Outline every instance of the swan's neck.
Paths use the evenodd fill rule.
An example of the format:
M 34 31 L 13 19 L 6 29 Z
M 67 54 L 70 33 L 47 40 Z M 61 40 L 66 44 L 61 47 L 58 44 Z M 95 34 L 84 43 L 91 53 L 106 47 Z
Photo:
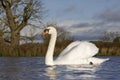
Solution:
M 48 48 L 45 59 L 45 64 L 48 65 L 54 65 L 53 59 L 53 55 L 56 41 L 57 33 L 56 31 L 53 35 L 52 33 L 51 36 Z

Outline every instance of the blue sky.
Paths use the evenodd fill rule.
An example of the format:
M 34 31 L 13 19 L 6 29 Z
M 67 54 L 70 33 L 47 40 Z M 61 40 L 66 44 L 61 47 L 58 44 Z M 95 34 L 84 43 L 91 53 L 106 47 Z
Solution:
M 45 7 L 48 11 L 48 19 L 47 17 L 48 21 L 56 21 L 71 20 L 78 20 L 87 21 L 92 19 L 95 15 L 99 14 L 103 11 L 107 9 L 120 9 L 120 5 L 119 7 L 120 0 L 42 0 L 43 3 Z
M 47 11 L 43 20 L 44 23 L 58 23 L 56 24 L 60 27 L 62 27 L 70 32 L 71 32 L 72 36 L 76 38 L 76 39 L 83 40 L 95 40 L 99 39 L 101 35 L 103 35 L 104 32 L 114 32 L 119 31 L 120 33 L 120 0 L 40 0 L 43 4 L 45 8 Z

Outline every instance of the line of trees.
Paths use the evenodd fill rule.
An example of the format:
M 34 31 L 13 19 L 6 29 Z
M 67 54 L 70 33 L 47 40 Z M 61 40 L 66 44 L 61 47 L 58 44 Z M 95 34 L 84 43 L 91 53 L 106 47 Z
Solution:
M 118 32 L 104 32 L 102 36 L 100 37 L 100 41 L 107 42 L 120 42 L 119 38 L 120 40 L 120 32 L 116 31 Z
M 28 43 L 20 45 L 20 43 L 19 43 L 21 38 L 20 33 L 22 29 L 26 27 L 29 28 L 26 26 L 31 26 L 36 27 L 42 29 L 41 22 L 43 16 L 44 10 L 43 4 L 39 1 L 35 0 L 0 0 L 0 56 L 44 56 L 46 52 L 47 46 L 48 46 L 49 36 L 46 36 L 43 43 L 33 43 L 34 39 L 35 39 L 35 35 L 32 33 L 34 33 L 34 29 L 32 30 L 31 31 L 30 37 L 27 37 L 23 36 L 22 39 L 26 39 L 31 40 L 31 43 Z M 100 55 L 120 55 L 120 34 L 119 32 L 112 32 L 106 33 L 105 31 L 105 33 L 100 39 L 100 41 L 93 42 L 100 48 L 99 56 Z M 70 32 L 67 31 L 62 28 L 57 28 L 59 35 L 58 33 L 58 37 L 55 51 L 55 55 L 57 55 L 69 44 L 74 40 L 71 36 Z M 51 25 L 57 26 L 56 23 Z
M 3 39 L 1 37 L 0 41 L 1 39 L 0 43 L 1 41 L 0 46 L 0 56 L 45 56 L 46 51 L 48 46 L 50 35 L 48 35 L 42 38 L 45 40 L 41 43 L 32 43 L 34 42 L 22 44 L 19 47 L 19 48 L 12 50 L 10 46 L 11 45 L 8 45 L 1 42 L 5 40 L 1 40 Z M 99 40 L 101 41 L 91 41 L 96 44 L 99 49 L 99 54 L 97 55 L 104 56 L 120 56 L 120 40 L 119 42 L 120 38 L 119 37 L 115 37 L 117 38 L 113 39 L 113 41 Z M 57 41 L 55 49 L 55 57 L 57 54 L 58 56 L 60 52 L 68 45 L 73 41 L 74 41 L 74 37 L 73 39 L 70 35 L 70 32 L 67 31 L 62 28 L 57 28 L 58 33 L 59 32 Z M 105 36 L 106 35 L 102 36 L 105 37 Z M 106 37 L 108 37 L 107 35 Z

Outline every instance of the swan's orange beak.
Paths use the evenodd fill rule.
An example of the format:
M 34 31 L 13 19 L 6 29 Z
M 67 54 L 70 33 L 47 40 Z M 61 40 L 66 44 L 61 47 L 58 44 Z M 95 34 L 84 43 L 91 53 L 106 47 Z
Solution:
M 42 33 L 44 36 L 48 34 L 48 32 L 44 32 Z
M 47 30 L 46 28 L 42 34 L 45 35 L 47 35 L 49 32 L 48 28 Z

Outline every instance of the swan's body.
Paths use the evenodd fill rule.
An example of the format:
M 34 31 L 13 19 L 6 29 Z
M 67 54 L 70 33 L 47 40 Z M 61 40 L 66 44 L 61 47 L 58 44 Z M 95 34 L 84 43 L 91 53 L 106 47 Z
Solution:
M 48 48 L 45 58 L 45 64 L 48 65 L 69 65 L 76 64 L 74 65 L 83 64 L 100 64 L 106 61 L 107 60 L 109 59 L 103 59 L 92 57 L 97 54 L 99 49 L 92 43 L 85 41 L 77 41 L 73 42 L 67 47 L 65 47 L 67 48 L 63 50 L 55 61 L 53 61 L 53 56 L 55 44 L 56 43 L 57 33 L 56 29 L 53 27 L 47 27 L 47 29 L 45 29 L 44 34 L 51 34 L 51 37 Z

